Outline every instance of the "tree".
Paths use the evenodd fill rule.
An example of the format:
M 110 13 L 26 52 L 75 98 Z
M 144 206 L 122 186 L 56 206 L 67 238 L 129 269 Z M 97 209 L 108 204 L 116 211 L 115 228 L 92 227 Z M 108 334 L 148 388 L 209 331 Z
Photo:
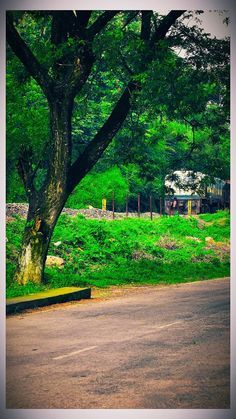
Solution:
M 171 35 L 170 29 L 174 29 L 177 21 L 185 11 L 172 11 L 163 17 L 150 11 L 134 12 L 107 11 L 103 12 L 79 11 L 52 11 L 48 12 L 7 12 L 7 41 L 12 50 L 41 89 L 47 101 L 49 112 L 49 133 L 44 151 L 36 165 L 34 161 L 34 150 L 23 143 L 18 163 L 18 170 L 24 185 L 29 204 L 29 208 L 22 246 L 15 277 L 19 283 L 24 284 L 29 281 L 42 282 L 45 263 L 49 244 L 56 222 L 67 199 L 76 186 L 97 162 L 123 124 L 137 95 L 144 85 L 147 73 L 155 62 L 160 62 L 168 49 L 166 42 L 175 39 L 175 29 Z M 107 54 L 110 61 L 110 70 L 122 74 L 122 81 L 114 96 L 116 101 L 103 123 L 91 140 L 78 149 L 78 156 L 73 156 L 72 131 L 72 118 L 76 96 L 82 98 L 86 93 L 86 87 L 91 85 L 91 77 L 102 69 L 103 57 Z M 102 41 L 104 36 L 114 38 L 113 50 Z M 127 30 L 131 25 L 135 26 L 133 30 Z M 36 181 L 40 171 L 40 182 Z
M 135 191 L 135 207 L 137 193 L 140 192 L 144 198 L 143 202 L 148 202 L 150 193 L 159 197 L 165 193 L 165 176 L 175 170 L 187 170 L 200 171 L 212 177 L 219 177 L 223 179 L 228 179 L 230 166 L 229 157 L 230 134 L 229 129 L 229 107 L 224 105 L 228 94 L 227 89 L 227 78 L 225 68 L 229 64 L 226 59 L 224 68 L 225 80 L 219 81 L 219 77 L 222 70 L 212 75 L 212 69 L 207 71 L 196 69 L 170 51 L 165 56 L 165 60 L 158 64 L 159 70 L 154 73 L 154 77 L 148 77 L 149 82 L 145 83 L 135 108 L 133 107 L 124 125 L 116 137 L 102 161 L 119 165 L 126 177 L 130 169 L 133 173 L 134 163 L 139 177 L 134 178 L 136 185 L 132 185 L 132 191 Z

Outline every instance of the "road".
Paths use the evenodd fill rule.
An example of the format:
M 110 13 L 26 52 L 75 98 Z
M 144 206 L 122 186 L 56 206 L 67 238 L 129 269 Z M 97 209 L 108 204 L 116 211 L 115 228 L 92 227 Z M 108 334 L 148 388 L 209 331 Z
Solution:
M 135 409 L 222 408 L 230 408 L 230 383 L 229 303 L 230 291 L 229 279 L 213 280 L 168 286 L 145 287 L 125 292 L 123 296 L 97 301 L 86 301 L 7 317 L 7 408 L 41 408 L 114 409 L 131 408 Z

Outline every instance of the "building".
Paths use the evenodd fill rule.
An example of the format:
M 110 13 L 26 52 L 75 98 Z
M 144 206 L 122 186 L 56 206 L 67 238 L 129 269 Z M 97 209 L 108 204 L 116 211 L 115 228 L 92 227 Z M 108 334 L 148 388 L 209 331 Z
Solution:
M 171 215 L 175 213 L 184 214 L 197 214 L 203 212 L 214 212 L 218 209 L 222 208 L 229 207 L 229 187 L 225 188 L 227 183 L 218 178 L 214 178 L 214 183 L 209 183 L 208 177 L 200 172 L 186 171 L 176 171 L 166 176 L 165 181 L 165 187 L 166 191 L 165 200 L 165 213 Z

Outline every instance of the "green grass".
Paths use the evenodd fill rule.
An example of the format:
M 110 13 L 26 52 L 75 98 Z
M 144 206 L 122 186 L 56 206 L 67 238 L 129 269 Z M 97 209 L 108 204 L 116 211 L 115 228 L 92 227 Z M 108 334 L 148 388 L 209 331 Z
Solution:
M 107 287 L 113 285 L 131 284 L 135 285 L 146 284 L 174 283 L 229 276 L 230 268 L 228 247 L 230 234 L 230 219 L 228 211 L 220 211 L 215 214 L 206 214 L 196 217 L 165 216 L 157 218 L 152 221 L 148 219 L 128 219 L 109 221 L 103 221 L 85 219 L 81 215 L 75 218 L 64 215 L 60 217 L 56 226 L 49 250 L 49 254 L 61 257 L 66 261 L 63 269 L 46 267 L 44 284 L 37 286 L 31 283 L 26 286 L 20 286 L 12 281 L 17 255 L 20 249 L 21 237 L 24 226 L 24 221 L 18 218 L 7 225 L 7 296 L 10 297 L 32 293 L 45 289 L 66 286 L 86 286 Z M 211 237 L 216 242 L 216 246 L 206 247 L 205 237 Z M 53 244 L 58 241 L 62 243 L 57 247 Z

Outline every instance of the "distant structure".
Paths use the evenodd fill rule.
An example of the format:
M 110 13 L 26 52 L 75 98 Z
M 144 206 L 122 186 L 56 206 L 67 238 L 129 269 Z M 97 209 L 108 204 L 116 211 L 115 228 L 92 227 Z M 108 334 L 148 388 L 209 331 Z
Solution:
M 217 209 L 230 208 L 230 180 L 224 181 L 214 177 L 214 183 L 207 184 L 207 176 L 201 172 L 185 171 L 176 171 L 166 176 L 165 181 L 165 187 L 166 191 L 165 200 L 165 213 L 172 216 L 174 213 L 185 214 L 196 214 L 208 212 L 215 212 Z

